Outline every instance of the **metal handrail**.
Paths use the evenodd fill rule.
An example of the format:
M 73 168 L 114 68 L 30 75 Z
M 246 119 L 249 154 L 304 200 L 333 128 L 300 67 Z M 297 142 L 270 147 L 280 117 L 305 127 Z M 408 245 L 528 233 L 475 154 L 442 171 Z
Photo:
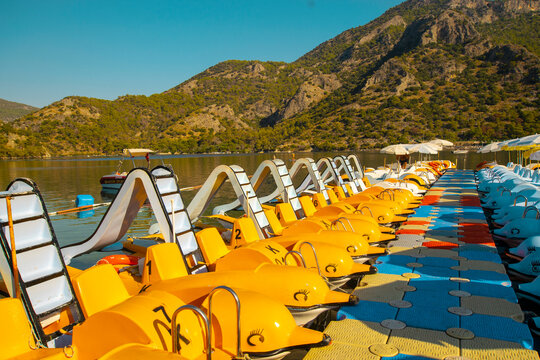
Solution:
M 298 251 L 294 250 L 289 250 L 284 257 L 284 262 L 286 266 L 287 264 L 287 257 L 290 255 L 295 254 L 299 256 L 301 256 L 300 257 L 303 267 L 307 269 L 307 266 L 304 258 L 302 254 Z
M 212 303 L 213 295 L 218 291 L 222 289 L 228 291 L 232 295 L 234 299 L 236 304 L 237 316 L 237 358 L 242 358 L 244 357 L 243 353 L 241 349 L 241 335 L 240 312 L 240 300 L 238 296 L 235 291 L 231 288 L 227 286 L 218 286 L 212 290 L 208 296 L 208 316 L 211 322 L 212 316 Z M 209 328 L 208 334 L 209 333 L 211 339 L 211 328 Z
M 343 219 L 347 221 L 350 227 L 350 231 L 355 232 L 354 228 L 351 223 L 349 219 L 345 217 L 339 217 L 339 218 L 333 221 L 332 224 L 333 225 L 334 225 L 339 222 L 340 223 L 341 223 L 345 231 L 348 231 L 344 224 L 341 220 Z M 337 226 L 336 225 L 335 229 L 338 230 Z
M 359 212 L 360 214 L 364 215 L 363 212 L 364 209 L 368 209 L 370 213 L 371 217 L 375 217 L 374 216 L 371 209 L 366 205 L 363 205 L 363 206 L 355 211 L 355 212 Z
M 525 205 L 523 206 L 527 207 L 528 203 L 528 201 L 527 197 L 526 197 L 522 194 L 518 194 L 515 198 L 513 205 L 514 206 L 516 206 L 517 200 L 519 198 L 523 198 L 525 201 Z
M 179 341 L 179 335 L 178 328 L 176 322 L 177 317 L 180 312 L 184 310 L 190 310 L 194 312 L 201 317 L 204 321 L 206 328 L 206 349 L 207 354 L 206 359 L 211 360 L 211 352 L 212 354 L 211 346 L 211 336 L 210 331 L 211 325 L 209 320 L 205 313 L 200 309 L 192 305 L 184 305 L 175 310 L 172 316 L 171 323 L 172 349 L 172 353 L 178 353 L 179 349 L 178 345 Z
M 307 242 L 302 242 L 299 246 L 299 251 L 301 252 L 303 246 L 306 244 L 310 246 L 313 252 L 315 260 L 319 275 L 324 278 L 325 278 L 321 273 L 320 266 L 318 261 L 318 257 L 316 251 L 316 250 L 312 243 L 305 241 Z
M 537 220 L 540 219 L 540 211 L 537 207 L 533 206 L 528 206 L 524 211 L 522 217 L 523 218 L 525 218 L 527 213 L 531 210 L 534 209 L 536 212 L 536 218 Z

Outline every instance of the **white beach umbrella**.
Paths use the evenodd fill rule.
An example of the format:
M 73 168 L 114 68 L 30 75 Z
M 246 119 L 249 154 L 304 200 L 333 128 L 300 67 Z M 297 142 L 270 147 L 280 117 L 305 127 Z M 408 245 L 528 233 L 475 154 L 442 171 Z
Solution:
M 540 150 L 535 152 L 534 152 L 530 155 L 530 159 L 533 160 L 540 160 Z
M 380 150 L 381 153 L 390 154 L 400 155 L 404 155 L 409 154 L 409 151 L 405 148 L 403 144 L 394 144 L 396 145 L 391 145 L 384 148 Z
M 498 142 L 493 142 L 483 147 L 476 152 L 481 153 L 486 153 L 500 151 L 501 149 Z
M 443 147 L 450 147 L 455 145 L 451 142 L 443 139 L 435 139 L 430 141 L 427 143 L 435 144 L 439 145 Z
M 540 134 L 536 134 L 527 136 L 521 138 L 519 142 L 515 145 L 518 146 L 533 146 L 540 145 Z
M 432 144 L 426 143 L 420 143 L 422 144 L 417 144 L 409 149 L 409 152 L 413 153 L 416 152 L 423 154 L 429 154 L 433 155 L 438 153 L 438 149 L 434 148 Z

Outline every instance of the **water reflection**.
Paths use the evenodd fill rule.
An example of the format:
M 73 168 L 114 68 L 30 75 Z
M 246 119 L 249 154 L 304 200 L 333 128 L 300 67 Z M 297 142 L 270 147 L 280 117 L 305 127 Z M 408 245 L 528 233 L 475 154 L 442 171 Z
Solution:
M 114 172 L 117 168 L 119 158 L 71 158 L 69 159 L 43 160 L 4 160 L 0 162 L 0 173 L 1 185 L 4 189 L 15 177 L 28 177 L 36 182 L 45 200 L 48 211 L 51 212 L 75 207 L 75 197 L 80 194 L 91 194 L 97 202 L 109 202 L 113 198 L 107 194 L 102 194 L 99 179 L 104 175 Z M 337 153 L 268 153 L 266 154 L 197 155 L 169 156 L 152 160 L 151 166 L 160 164 L 162 160 L 173 167 L 178 177 L 180 187 L 196 186 L 202 184 L 214 168 L 221 164 L 236 164 L 243 167 L 250 176 L 262 161 L 276 157 L 282 159 L 290 166 L 296 159 L 308 156 L 317 159 L 324 156 L 335 156 Z M 106 210 L 106 207 L 95 208 L 95 214 L 90 217 L 80 217 L 75 213 L 52 217 L 54 229 L 61 245 L 78 242 L 88 237 L 93 233 Z M 443 151 L 439 156 L 443 159 L 458 160 L 459 168 L 472 168 L 482 160 L 493 160 L 493 154 L 479 154 L 473 153 L 458 155 Z M 363 166 L 374 167 L 394 162 L 395 157 L 374 152 L 358 152 L 358 156 Z M 150 209 L 144 207 L 128 232 L 136 236 L 146 235 L 149 224 L 153 221 Z M 214 202 L 223 203 L 234 199 L 229 186 L 224 188 Z M 183 193 L 185 204 L 189 203 L 195 194 L 195 191 Z M 128 162 L 124 162 L 124 166 L 131 166 Z M 414 154 L 412 160 L 416 159 L 418 155 Z

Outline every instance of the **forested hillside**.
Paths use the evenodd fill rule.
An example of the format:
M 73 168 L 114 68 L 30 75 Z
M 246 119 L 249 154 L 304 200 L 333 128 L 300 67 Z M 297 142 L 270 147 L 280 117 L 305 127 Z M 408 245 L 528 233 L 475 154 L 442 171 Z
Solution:
M 538 13 L 540 1 L 520 0 L 493 1 L 477 0 L 409 0 L 389 10 L 379 18 L 363 26 L 351 29 L 323 43 L 293 63 L 233 60 L 220 63 L 167 91 L 150 96 L 129 95 L 110 101 L 80 97 L 68 97 L 11 123 L 1 123 L 0 156 L 51 156 L 81 154 L 113 154 L 126 147 L 151 147 L 163 152 L 237 152 L 287 150 L 332 150 L 380 147 L 388 143 L 418 141 L 439 137 L 455 140 L 486 141 L 516 137 L 540 131 L 540 101 L 538 97 L 540 66 L 540 23 Z

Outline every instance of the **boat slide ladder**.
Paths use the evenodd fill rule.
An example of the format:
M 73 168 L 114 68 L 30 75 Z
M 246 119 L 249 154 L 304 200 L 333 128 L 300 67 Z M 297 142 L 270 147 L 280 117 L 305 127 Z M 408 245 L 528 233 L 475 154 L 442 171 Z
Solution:
M 0 192 L 0 236 L 2 252 L 0 256 L 0 272 L 11 297 L 20 297 L 30 320 L 37 341 L 43 345 L 54 346 L 55 339 L 60 338 L 61 334 L 58 330 L 49 335 L 45 333 L 44 328 L 60 319 L 60 313 L 68 308 L 72 319 L 71 326 L 84 320 L 81 309 L 75 296 L 59 246 L 58 242 L 42 197 L 36 184 L 28 179 L 20 178 L 13 181 L 4 192 Z M 16 251 L 11 251 L 13 243 Z
M 233 203 L 215 207 L 213 211 L 214 214 L 223 214 L 228 211 L 241 205 L 244 211 L 254 222 L 260 238 L 269 238 L 274 233 L 267 218 L 248 177 L 243 168 L 237 165 L 220 165 L 215 168 L 187 207 L 187 211 L 192 221 L 197 221 L 208 207 L 211 201 L 227 179 L 229 180 L 237 197 L 237 202 L 234 202 L 235 205 L 231 207 Z
M 73 257 L 99 249 L 118 241 L 125 235 L 144 203 L 148 201 L 166 242 L 174 242 L 179 245 L 188 273 L 206 272 L 207 268 L 203 263 L 203 257 L 193 232 L 191 223 L 182 199 L 176 177 L 172 169 L 168 167 L 159 165 L 150 171 L 142 168 L 137 168 L 130 171 L 120 189 L 108 208 L 100 223 L 92 235 L 84 241 L 66 246 L 61 249 L 66 263 L 69 263 Z
M 301 183 L 296 189 L 297 194 L 310 191 L 314 189 L 315 192 L 322 193 L 328 204 L 330 204 L 330 200 L 325 186 L 321 179 L 321 177 L 316 162 L 311 158 L 303 158 L 297 160 L 291 167 L 289 174 L 293 180 L 300 172 L 302 168 L 306 169 L 308 173 L 307 175 Z

